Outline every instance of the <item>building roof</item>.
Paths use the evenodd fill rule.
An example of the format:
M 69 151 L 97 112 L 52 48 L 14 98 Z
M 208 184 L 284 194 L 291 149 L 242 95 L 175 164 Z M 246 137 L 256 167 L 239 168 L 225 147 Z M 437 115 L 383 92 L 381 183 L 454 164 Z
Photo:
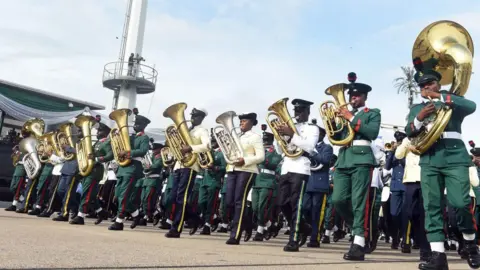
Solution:
M 57 94 L 27 86 L 7 81 L 0 79 L 0 87 L 4 88 L 8 88 L 9 90 L 13 90 L 17 92 L 21 91 L 28 95 L 29 94 L 34 94 L 49 100 L 60 102 L 67 104 L 67 102 L 71 102 L 75 108 L 82 107 L 88 107 L 93 110 L 104 110 L 105 106 L 83 101 L 69 97 Z

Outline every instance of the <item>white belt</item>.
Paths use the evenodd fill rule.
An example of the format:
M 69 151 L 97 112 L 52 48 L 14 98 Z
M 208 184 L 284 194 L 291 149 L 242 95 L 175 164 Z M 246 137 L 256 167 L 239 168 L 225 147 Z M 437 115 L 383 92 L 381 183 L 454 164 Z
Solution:
M 371 146 L 371 142 L 367 140 L 353 140 L 352 143 L 353 146 Z
M 25 164 L 21 161 L 19 161 L 18 164 L 23 164 L 21 165 Z
M 263 173 L 273 175 L 275 175 L 275 171 L 267 169 L 261 169 L 260 171 Z
M 201 179 L 203 179 L 203 176 L 202 175 L 198 175 L 197 177 L 196 175 L 196 178 Z
M 461 134 L 459 132 L 451 131 L 446 131 L 448 132 L 443 132 L 440 138 L 443 139 L 460 139 L 461 141 L 462 137 Z
M 148 175 L 148 174 L 145 176 L 149 178 L 160 177 L 160 174 L 152 174 Z
M 136 160 L 142 162 L 143 158 L 139 157 L 135 157 L 131 159 Z

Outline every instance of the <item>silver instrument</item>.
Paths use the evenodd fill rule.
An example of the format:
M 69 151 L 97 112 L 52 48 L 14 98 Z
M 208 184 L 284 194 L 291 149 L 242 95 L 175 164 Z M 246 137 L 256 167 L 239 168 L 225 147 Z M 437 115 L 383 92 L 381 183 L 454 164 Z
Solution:
M 27 175 L 29 179 L 35 179 L 39 175 L 42 165 L 38 156 L 36 147 L 38 143 L 37 139 L 31 137 L 23 139 L 20 143 L 19 148 L 22 153 L 27 153 L 22 160 Z
M 320 163 L 318 163 L 312 158 L 310 158 L 311 163 L 310 168 L 311 171 L 317 171 L 323 168 L 324 165 Z M 314 153 L 318 153 L 318 152 L 314 147 Z
M 151 154 L 150 152 L 146 152 L 148 153 L 143 157 L 141 162 L 143 167 L 144 168 L 143 173 L 145 176 L 149 175 L 151 173 L 151 169 L 150 168 L 153 162 L 152 163 Z
M 240 138 L 235 130 L 239 127 L 234 127 L 233 123 L 233 119 L 237 114 L 233 111 L 228 111 L 223 113 L 216 118 L 216 123 L 221 124 L 213 128 L 213 134 L 221 150 L 224 155 L 225 161 L 229 164 L 233 164 L 241 158 L 243 158 L 244 154 L 240 141 Z

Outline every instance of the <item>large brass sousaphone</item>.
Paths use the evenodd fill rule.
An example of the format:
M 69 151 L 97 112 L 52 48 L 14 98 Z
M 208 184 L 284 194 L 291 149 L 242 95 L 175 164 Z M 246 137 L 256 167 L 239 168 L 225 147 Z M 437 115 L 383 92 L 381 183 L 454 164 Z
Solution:
M 441 85 L 451 85 L 449 92 L 458 96 L 464 96 L 467 92 L 471 76 L 474 51 L 473 41 L 469 33 L 464 27 L 457 23 L 452 21 L 442 20 L 433 23 L 424 28 L 418 36 L 414 44 L 412 52 L 412 58 L 414 62 L 429 63 L 437 63 L 432 68 L 442 75 Z M 439 139 L 450 119 L 452 114 L 452 109 L 445 105 L 436 110 L 434 118 L 428 123 L 427 127 L 411 140 L 412 145 L 416 148 L 415 154 L 423 154 Z

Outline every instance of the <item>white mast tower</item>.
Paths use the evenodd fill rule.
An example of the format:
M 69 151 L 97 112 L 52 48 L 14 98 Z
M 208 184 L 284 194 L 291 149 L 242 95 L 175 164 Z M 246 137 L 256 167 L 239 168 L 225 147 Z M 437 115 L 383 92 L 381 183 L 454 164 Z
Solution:
M 148 0 L 127 0 L 127 7 L 121 44 L 118 61 L 109 63 L 105 65 L 103 75 L 103 86 L 114 91 L 112 110 L 121 109 L 133 109 L 136 105 L 136 98 L 137 94 L 149 94 L 155 91 L 157 76 L 157 71 L 152 67 L 142 64 L 145 60 L 142 55 L 143 43 L 146 20 Z

